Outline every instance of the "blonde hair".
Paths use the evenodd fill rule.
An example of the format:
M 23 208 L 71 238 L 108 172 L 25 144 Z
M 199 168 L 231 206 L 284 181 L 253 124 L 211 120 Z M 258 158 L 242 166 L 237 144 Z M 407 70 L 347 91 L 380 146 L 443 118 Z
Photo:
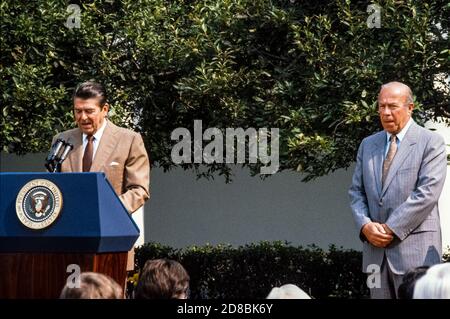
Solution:
M 60 299 L 123 299 L 123 291 L 119 284 L 110 277 L 106 275 L 98 273 L 90 272 L 85 272 L 80 274 L 80 288 L 73 288 L 66 284 L 62 290 L 60 295 Z
M 267 297 L 267 299 L 310 299 L 312 298 L 301 289 L 297 286 L 293 284 L 286 284 L 280 287 L 274 287 L 271 291 Z
M 443 264 L 437 264 L 430 267 L 425 274 L 416 282 L 414 290 L 413 299 L 450 299 L 450 263 L 445 263 Z

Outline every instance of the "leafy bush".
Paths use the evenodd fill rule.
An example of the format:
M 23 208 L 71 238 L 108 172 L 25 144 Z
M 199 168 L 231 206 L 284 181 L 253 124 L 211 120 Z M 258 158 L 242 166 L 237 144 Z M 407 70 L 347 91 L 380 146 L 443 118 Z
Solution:
M 111 95 L 112 117 L 119 124 L 130 126 L 142 132 L 152 160 L 168 170 L 175 165 L 171 159 L 171 132 L 179 126 L 193 130 L 193 119 L 201 119 L 204 127 L 280 128 L 280 169 L 291 169 L 305 173 L 306 180 L 348 166 L 354 160 L 357 146 L 363 137 L 379 129 L 375 103 L 380 84 L 394 79 L 409 83 L 416 95 L 419 111 L 416 116 L 419 121 L 435 116 L 449 117 L 449 97 L 434 84 L 443 84 L 450 68 L 450 52 L 445 34 L 449 29 L 450 6 L 446 0 L 420 1 L 379 1 L 381 12 L 381 28 L 368 29 L 368 1 L 356 0 L 293 1 L 289 0 L 217 0 L 194 1 L 138 0 L 94 0 L 86 1 L 42 0 L 38 1 L 3 1 L 0 7 L 2 19 L 0 38 L 2 53 L 0 57 L 0 101 L 2 112 L 0 139 L 2 150 L 20 154 L 48 149 L 51 136 L 56 132 L 70 127 L 72 121 L 70 96 L 76 84 L 85 80 L 92 79 L 105 83 Z M 81 11 L 81 28 L 66 28 L 64 24 L 72 12 L 65 11 L 69 3 L 79 3 Z M 226 164 L 216 163 L 208 166 L 205 177 L 217 170 L 229 177 L 230 169 Z M 252 173 L 259 173 L 259 164 L 251 164 Z M 198 168 L 198 164 L 185 164 L 184 168 Z
M 146 244 L 136 249 L 136 271 L 142 268 L 146 260 L 158 258 L 169 258 L 179 261 L 187 270 L 191 278 L 190 286 L 192 299 L 241 298 L 265 298 L 273 287 L 289 283 L 296 284 L 315 298 L 366 298 L 368 294 L 365 275 L 361 271 L 361 253 L 353 250 L 339 250 L 334 246 L 330 246 L 329 250 L 325 251 L 315 246 L 301 247 L 294 247 L 285 242 L 262 242 L 234 248 L 229 245 L 222 245 L 214 246 L 208 245 L 201 247 L 195 246 L 182 250 L 176 250 L 169 247 L 154 243 Z M 133 282 L 137 280 L 136 276 L 131 276 L 129 290 L 133 289 Z

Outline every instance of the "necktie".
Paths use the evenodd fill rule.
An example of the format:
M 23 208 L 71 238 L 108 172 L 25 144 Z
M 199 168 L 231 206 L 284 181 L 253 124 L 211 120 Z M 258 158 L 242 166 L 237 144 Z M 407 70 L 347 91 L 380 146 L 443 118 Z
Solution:
M 88 172 L 90 169 L 92 164 L 93 150 L 93 141 L 94 137 L 92 135 L 88 135 L 87 138 L 88 140 L 83 157 L 83 172 Z
M 390 140 L 390 146 L 387 154 L 385 159 L 383 163 L 382 182 L 383 186 L 385 181 L 385 180 L 392 162 L 395 155 L 397 151 L 397 146 L 396 139 L 397 141 L 396 135 L 391 135 Z

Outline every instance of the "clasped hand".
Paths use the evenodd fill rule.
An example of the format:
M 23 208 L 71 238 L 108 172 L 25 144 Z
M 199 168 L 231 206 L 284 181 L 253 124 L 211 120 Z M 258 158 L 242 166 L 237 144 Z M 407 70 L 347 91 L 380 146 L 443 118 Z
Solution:
M 394 233 L 392 231 L 386 224 L 382 224 L 375 222 L 369 222 L 362 227 L 362 232 L 370 243 L 376 247 L 383 248 L 389 245 L 392 241 L 394 237 Z

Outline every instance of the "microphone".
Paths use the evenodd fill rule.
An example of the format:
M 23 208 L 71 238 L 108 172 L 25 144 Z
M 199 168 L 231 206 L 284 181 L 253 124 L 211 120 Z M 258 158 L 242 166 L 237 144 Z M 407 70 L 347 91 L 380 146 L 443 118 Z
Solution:
M 58 138 L 56 142 L 53 145 L 49 155 L 47 156 L 45 166 L 49 172 L 61 172 L 61 165 L 68 155 L 73 148 L 73 144 L 67 142 L 62 139 Z
M 47 157 L 46 161 L 49 162 L 49 161 L 53 161 L 56 157 L 60 151 L 62 146 L 64 145 L 64 141 L 61 139 L 59 137 L 53 145 L 51 149 L 51 151 Z
M 62 154 L 59 159 L 59 163 L 62 164 L 62 163 L 66 158 L 69 153 L 73 148 L 74 147 L 73 144 L 69 143 L 69 141 L 64 143 L 65 147 L 62 153 Z

